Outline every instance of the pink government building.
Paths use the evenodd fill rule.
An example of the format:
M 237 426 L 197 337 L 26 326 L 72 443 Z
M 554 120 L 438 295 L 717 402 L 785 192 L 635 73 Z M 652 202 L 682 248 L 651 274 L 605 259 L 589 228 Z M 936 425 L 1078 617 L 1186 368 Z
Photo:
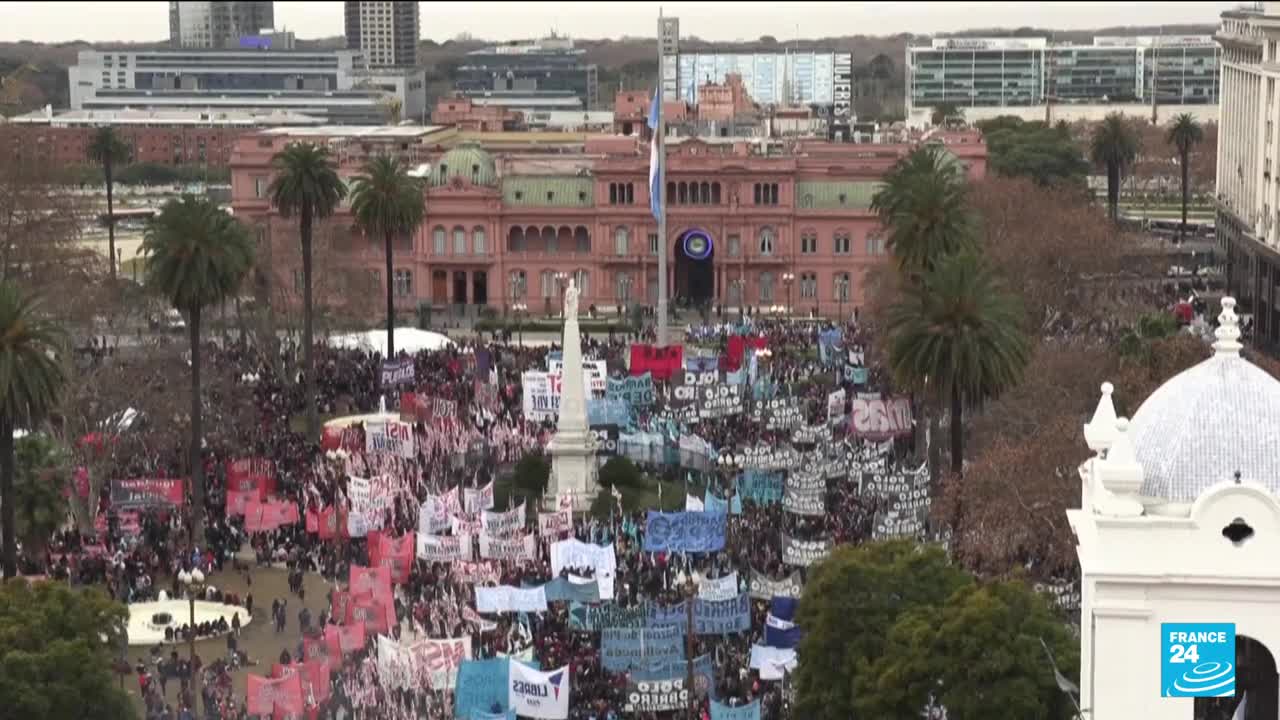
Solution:
M 976 131 L 938 133 L 895 144 L 843 144 L 805 139 L 671 137 L 667 142 L 667 237 L 659 239 L 648 201 L 649 140 L 624 134 L 464 132 L 455 126 L 278 128 L 240 136 L 231 155 L 234 214 L 254 228 L 275 280 L 272 291 L 301 296 L 301 279 L 296 220 L 280 218 L 267 199 L 272 156 L 293 141 L 328 144 L 345 179 L 357 174 L 365 159 L 384 152 L 401 156 L 427 180 L 425 223 L 397 243 L 392 282 L 400 309 L 465 305 L 539 312 L 556 308 L 569 277 L 582 289 L 581 308 L 611 312 L 624 305 L 657 303 L 658 252 L 667 252 L 671 296 L 714 305 L 837 316 L 862 305 L 866 271 L 886 258 L 886 248 L 870 205 L 882 177 L 915 143 L 941 143 L 975 180 L 986 173 L 986 148 Z M 339 303 L 357 293 L 383 297 L 383 239 L 366 237 L 355 228 L 346 205 L 316 229 L 314 287 L 318 303 Z

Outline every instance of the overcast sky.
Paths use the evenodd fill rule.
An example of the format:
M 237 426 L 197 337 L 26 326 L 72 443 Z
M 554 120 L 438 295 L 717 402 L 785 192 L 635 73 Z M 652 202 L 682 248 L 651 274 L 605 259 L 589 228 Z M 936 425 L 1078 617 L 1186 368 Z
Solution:
M 573 37 L 590 38 L 654 35 L 659 8 L 681 19 L 681 33 L 711 40 L 753 39 L 768 34 L 783 40 L 797 36 L 807 38 L 861 34 L 884 35 L 906 32 L 924 34 L 984 27 L 1090 29 L 1103 26 L 1216 23 L 1222 10 L 1239 6 L 1239 2 L 904 2 L 878 3 L 818 2 L 436 2 L 422 3 L 422 37 L 441 42 L 466 32 L 478 38 L 503 40 L 533 37 L 553 29 Z M 0 3 L 0 41 L 157 41 L 168 37 L 167 2 L 44 2 L 7 0 Z M 276 27 L 289 29 L 306 38 L 343 34 L 342 2 L 275 2 Z

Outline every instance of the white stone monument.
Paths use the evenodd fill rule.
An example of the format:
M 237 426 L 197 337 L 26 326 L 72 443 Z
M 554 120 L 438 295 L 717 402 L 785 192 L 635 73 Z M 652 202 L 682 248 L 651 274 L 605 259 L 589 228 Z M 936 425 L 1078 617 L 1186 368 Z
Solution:
M 549 510 L 556 510 L 557 496 L 566 495 L 572 497 L 574 511 L 587 511 L 598 492 L 596 458 L 587 420 L 584 374 L 578 318 L 578 303 L 579 291 L 571 279 L 564 296 L 564 326 L 561 400 L 556 433 L 548 447 L 552 460 L 551 478 L 544 498 L 544 506 Z

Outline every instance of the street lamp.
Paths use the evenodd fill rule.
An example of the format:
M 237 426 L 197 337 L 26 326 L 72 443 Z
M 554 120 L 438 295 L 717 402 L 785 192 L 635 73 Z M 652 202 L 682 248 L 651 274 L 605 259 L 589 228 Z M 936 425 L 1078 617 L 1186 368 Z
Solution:
M 790 272 L 785 272 L 782 276 L 782 280 L 786 288 L 787 300 L 786 312 L 790 315 L 792 304 L 791 288 L 796 276 Z
M 523 348 L 523 320 L 522 313 L 526 313 L 528 309 L 527 304 L 521 302 L 513 305 L 513 310 L 516 315 L 518 334 L 518 344 Z
M 196 666 L 195 640 L 196 636 L 195 605 L 196 595 L 203 593 L 205 586 L 205 576 L 198 568 L 194 568 L 189 572 L 184 570 L 179 572 L 178 580 L 186 589 L 189 602 L 189 615 L 188 640 L 192 679 L 193 697 L 198 697 L 196 690 L 198 680 Z

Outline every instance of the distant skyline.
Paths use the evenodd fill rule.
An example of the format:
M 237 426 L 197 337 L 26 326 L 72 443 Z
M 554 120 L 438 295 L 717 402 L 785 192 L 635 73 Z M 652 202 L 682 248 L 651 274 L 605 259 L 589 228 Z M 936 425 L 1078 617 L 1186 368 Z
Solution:
M 1013 29 L 1027 26 L 1068 30 L 1121 26 L 1216 24 L 1222 11 L 1240 6 L 1240 2 L 902 2 L 868 3 L 806 2 L 773 2 L 708 2 L 438 2 L 422 3 L 422 37 L 441 43 L 465 33 L 480 39 L 502 41 L 542 36 L 553 30 L 573 38 L 591 39 L 654 35 L 658 11 L 681 19 L 681 35 L 717 41 L 753 40 L 765 34 L 781 40 L 856 35 L 928 34 L 985 28 Z M 6 21 L 0 27 L 0 41 L 70 42 L 144 42 L 168 40 L 167 2 L 22 2 L 7 0 L 0 4 Z M 277 28 L 292 30 L 301 38 L 341 36 L 343 32 L 342 2 L 274 2 Z

